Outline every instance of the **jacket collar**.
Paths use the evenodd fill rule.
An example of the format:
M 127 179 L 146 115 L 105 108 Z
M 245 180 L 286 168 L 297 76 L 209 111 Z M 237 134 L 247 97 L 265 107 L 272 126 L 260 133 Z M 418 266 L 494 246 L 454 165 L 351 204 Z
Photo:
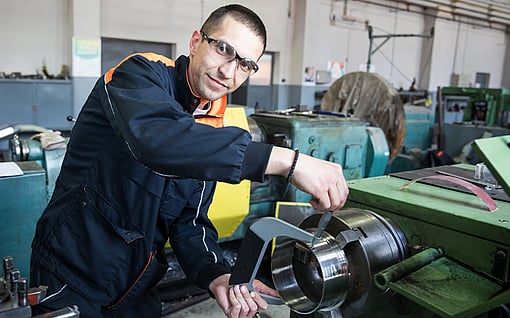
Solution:
M 196 109 L 200 102 L 200 98 L 196 97 L 192 92 L 190 87 L 188 84 L 186 72 L 187 72 L 187 67 L 190 59 L 186 56 L 180 56 L 176 61 L 176 76 L 177 80 L 176 83 L 176 99 L 183 107 L 186 112 L 191 113 Z

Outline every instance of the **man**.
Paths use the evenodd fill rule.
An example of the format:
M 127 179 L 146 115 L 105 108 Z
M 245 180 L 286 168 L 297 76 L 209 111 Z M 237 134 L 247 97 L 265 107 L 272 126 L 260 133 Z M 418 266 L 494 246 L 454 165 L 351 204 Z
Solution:
M 191 35 L 189 57 L 181 56 L 175 61 L 153 54 L 136 54 L 127 58 L 100 78 L 82 109 L 73 130 L 52 199 L 38 222 L 32 247 L 31 285 L 48 285 L 48 297 L 38 307 L 38 311 L 45 312 L 76 304 L 82 317 L 159 317 L 161 313 L 160 302 L 154 287 L 167 269 L 164 247 L 167 237 L 186 274 L 194 283 L 210 292 L 228 317 L 250 317 L 268 306 L 257 292 L 250 292 L 243 286 L 228 287 L 229 269 L 223 260 L 217 241 L 217 233 L 207 216 L 216 181 L 239 183 L 243 178 L 261 182 L 267 174 L 284 176 L 297 187 L 313 195 L 312 205 L 321 210 L 336 210 L 344 205 L 348 191 L 340 166 L 286 149 L 251 141 L 250 133 L 236 127 L 220 128 L 225 104 L 225 95 L 237 89 L 258 67 L 256 63 L 266 48 L 266 30 L 256 13 L 240 5 L 228 5 L 213 12 L 199 30 Z M 258 292 L 277 295 L 276 291 L 257 281 L 254 285 Z

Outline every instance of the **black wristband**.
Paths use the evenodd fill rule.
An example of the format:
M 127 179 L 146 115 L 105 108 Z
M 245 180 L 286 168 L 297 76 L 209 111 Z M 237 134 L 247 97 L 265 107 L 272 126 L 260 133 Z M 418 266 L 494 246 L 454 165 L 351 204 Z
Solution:
M 286 182 L 289 183 L 291 180 L 297 163 L 299 155 L 299 149 L 296 149 L 294 150 L 295 154 L 291 167 L 288 174 L 286 178 Z

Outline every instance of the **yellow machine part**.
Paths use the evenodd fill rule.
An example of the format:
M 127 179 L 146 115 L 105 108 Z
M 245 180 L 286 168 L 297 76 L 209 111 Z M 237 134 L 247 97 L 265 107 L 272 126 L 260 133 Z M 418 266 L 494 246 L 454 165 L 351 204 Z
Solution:
M 249 212 L 250 190 L 250 180 L 244 180 L 237 184 L 231 184 L 218 182 L 214 196 L 208 213 L 209 217 L 215 226 L 218 232 L 219 238 L 227 238 L 231 236 L 247 215 Z M 232 106 L 228 105 L 226 109 L 224 120 L 226 126 L 236 126 L 249 131 L 249 126 L 244 107 L 240 106 Z M 171 247 L 167 241 L 166 248 Z
M 218 183 L 208 215 L 218 231 L 219 239 L 230 237 L 245 218 L 249 212 L 250 190 L 250 180 L 244 180 L 238 184 L 230 184 L 219 182 Z M 249 131 L 249 126 L 244 107 L 238 106 L 227 106 L 225 116 L 225 126 L 237 126 Z

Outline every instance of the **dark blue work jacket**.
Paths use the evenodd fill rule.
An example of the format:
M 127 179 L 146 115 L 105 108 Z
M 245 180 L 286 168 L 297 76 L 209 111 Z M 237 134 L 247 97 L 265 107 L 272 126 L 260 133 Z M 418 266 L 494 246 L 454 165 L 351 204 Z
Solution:
M 187 57 L 181 56 L 175 61 L 153 54 L 135 54 L 125 60 L 98 80 L 82 109 L 73 128 L 62 168 L 51 200 L 38 222 L 32 246 L 32 263 L 50 270 L 76 292 L 91 300 L 103 303 L 106 307 L 115 308 L 133 299 L 155 286 L 167 269 L 167 263 L 163 250 L 167 237 L 187 276 L 200 287 L 206 288 L 213 279 L 229 270 L 223 261 L 217 241 L 217 233 L 207 215 L 216 181 L 237 183 L 244 179 L 262 181 L 272 146 L 251 141 L 251 135 L 245 130 L 235 127 L 216 128 L 195 122 L 192 114 L 200 100 L 192 94 L 186 79 Z

